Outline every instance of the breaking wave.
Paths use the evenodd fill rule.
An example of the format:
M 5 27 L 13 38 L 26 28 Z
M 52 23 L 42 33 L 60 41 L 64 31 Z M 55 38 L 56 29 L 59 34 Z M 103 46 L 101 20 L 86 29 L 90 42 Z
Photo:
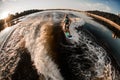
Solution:
M 107 80 L 113 80 L 114 77 L 113 74 L 114 71 L 112 69 L 111 62 L 108 56 L 107 57 L 107 52 L 100 46 L 98 44 L 94 37 L 86 30 L 82 29 L 82 27 L 75 26 L 79 28 L 76 28 L 76 32 L 78 32 L 79 38 L 79 42 L 74 45 L 70 46 L 66 45 L 63 46 L 66 47 L 61 50 L 64 50 L 63 53 L 64 56 L 61 57 L 65 57 L 63 59 L 64 62 L 68 62 L 66 63 L 68 64 L 64 63 L 63 62 L 64 66 L 67 66 L 67 68 L 63 67 L 63 72 L 66 71 L 66 73 L 63 75 L 68 77 L 65 77 L 69 80 L 96 80 L 100 79 Z M 69 77 L 70 74 L 73 77 Z M 69 73 L 67 73 L 68 70 Z

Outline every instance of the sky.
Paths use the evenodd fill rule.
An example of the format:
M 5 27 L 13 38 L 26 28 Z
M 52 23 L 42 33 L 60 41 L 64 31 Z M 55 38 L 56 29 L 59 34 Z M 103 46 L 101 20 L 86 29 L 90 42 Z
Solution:
M 62 8 L 69 9 L 84 10 L 82 11 L 89 10 L 97 10 L 109 12 L 117 14 L 120 13 L 120 9 L 119 9 L 120 7 L 119 2 L 120 4 L 120 0 L 0 0 L 0 19 L 3 18 L 3 14 L 4 16 L 8 14 L 13 14 L 17 12 L 21 12 L 25 10 L 36 9 L 51 9 Z

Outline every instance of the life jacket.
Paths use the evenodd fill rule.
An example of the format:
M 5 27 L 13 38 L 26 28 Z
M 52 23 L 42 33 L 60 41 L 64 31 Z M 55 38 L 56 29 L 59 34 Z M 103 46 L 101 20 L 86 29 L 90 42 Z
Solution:
M 68 17 L 66 17 L 64 22 L 66 23 L 64 24 L 69 24 L 69 22 L 70 22 Z

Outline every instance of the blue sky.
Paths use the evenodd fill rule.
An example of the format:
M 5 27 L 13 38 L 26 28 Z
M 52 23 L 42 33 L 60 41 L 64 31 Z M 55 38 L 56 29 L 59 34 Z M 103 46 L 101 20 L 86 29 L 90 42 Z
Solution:
M 86 0 L 88 1 L 92 1 L 94 3 L 98 3 L 96 2 L 102 3 L 109 6 L 112 10 L 114 13 L 119 13 L 120 11 L 120 0 Z
M 12 13 L 20 12 L 25 10 L 34 9 L 44 9 L 59 8 L 68 8 L 72 9 L 85 10 L 97 10 L 109 12 L 115 13 L 117 13 L 115 14 L 120 13 L 120 8 L 119 10 L 120 4 L 119 6 L 120 1 L 118 0 L 0 0 L 0 18 L 2 18 L 2 14 L 3 15 L 11 13 L 14 14 Z

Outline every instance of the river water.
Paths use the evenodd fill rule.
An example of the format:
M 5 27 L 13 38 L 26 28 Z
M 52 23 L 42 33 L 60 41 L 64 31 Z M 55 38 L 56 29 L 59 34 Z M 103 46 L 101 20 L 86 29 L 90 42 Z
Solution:
M 86 22 L 84 26 L 84 28 L 90 31 L 96 38 L 100 43 L 99 39 L 100 40 L 107 44 L 109 48 L 110 50 L 111 48 L 112 54 L 112 55 L 116 60 L 118 64 L 119 66 L 120 64 L 120 58 L 119 60 L 120 54 L 120 50 L 119 52 L 120 48 L 120 39 L 119 38 L 115 39 L 112 37 L 113 32 L 110 30 L 105 27 L 107 26 L 101 25 L 98 23 L 95 24 L 94 20 L 91 24 L 91 22 Z
M 111 31 L 101 24 L 100 24 L 96 22 L 90 17 L 81 12 L 69 11 L 58 10 L 54 10 L 52 11 L 45 11 L 32 14 L 25 17 L 19 23 L 4 30 L 0 33 L 0 40 L 1 38 L 0 45 L 1 50 L 0 52 L 1 60 L 9 56 L 9 51 L 10 53 L 13 51 L 15 55 L 15 53 L 14 49 L 21 47 L 21 43 L 23 44 L 25 41 L 25 46 L 23 47 L 27 48 L 30 53 L 32 61 L 33 61 L 39 73 L 43 74 L 44 75 L 46 79 L 57 80 L 61 80 L 66 77 L 66 80 L 100 80 L 98 79 L 107 80 L 119 80 L 120 78 L 119 76 L 120 74 L 118 70 L 115 66 L 120 64 L 120 58 L 119 60 L 120 54 L 120 39 L 118 38 L 116 39 L 112 38 L 112 31 Z M 75 19 L 71 24 L 70 26 L 70 30 L 72 37 L 73 38 L 66 38 L 66 40 L 65 40 L 68 44 L 64 43 L 63 37 L 58 37 L 63 34 L 60 31 L 58 27 L 60 27 L 60 24 L 64 18 L 64 14 L 68 14 L 71 19 Z M 59 57 L 60 61 L 57 65 L 53 60 L 50 56 L 47 55 L 53 54 L 54 56 L 57 55 L 53 53 L 61 53 Z M 52 48 L 56 48 L 58 46 L 55 44 L 59 44 L 61 47 L 57 50 L 61 50 L 59 52 L 55 52 Z M 114 62 L 115 61 L 110 58 L 109 53 L 113 57 L 118 64 L 113 64 Z M 1 67 L 0 65 L 0 69 L 1 71 L 4 66 L 3 64 Z M 59 25 L 51 25 L 51 23 L 54 24 L 59 24 Z M 59 67 L 61 71 L 59 73 L 58 67 Z M 105 48 L 111 49 L 108 51 Z M 9 63 L 9 58 L 7 58 Z M 5 54 L 7 55 L 3 55 L 3 53 Z M 77 17 L 78 20 L 76 20 Z M 6 62 L 7 64 L 7 59 Z

